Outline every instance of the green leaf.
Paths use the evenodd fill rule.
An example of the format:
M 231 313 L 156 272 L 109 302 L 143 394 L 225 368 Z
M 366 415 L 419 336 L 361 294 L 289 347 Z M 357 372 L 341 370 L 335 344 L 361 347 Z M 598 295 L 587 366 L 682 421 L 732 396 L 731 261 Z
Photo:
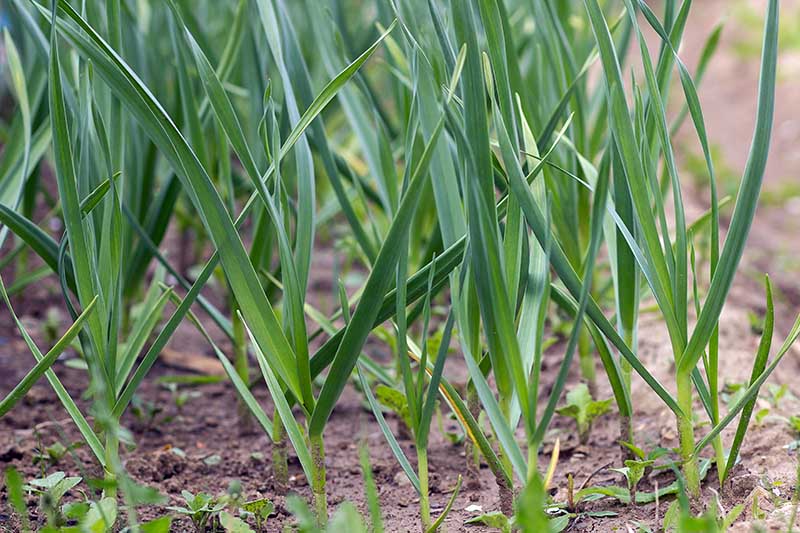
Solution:
M 764 321 L 761 340 L 753 364 L 750 381 L 750 385 L 754 383 L 759 375 L 763 373 L 766 367 L 771 346 L 774 328 L 774 310 L 772 290 L 769 277 L 765 276 L 766 294 L 766 314 Z M 737 460 L 740 448 L 747 430 L 750 424 L 750 420 L 758 397 L 756 393 L 743 407 L 734 438 L 721 478 L 724 482 Z
M 415 471 L 385 420 L 378 404 L 360 367 L 358 367 L 359 382 L 381 430 L 388 443 L 393 454 L 414 488 L 419 494 L 420 490 L 419 479 Z
M 230 533 L 253 533 L 253 531 L 247 524 L 247 523 L 225 511 L 222 511 L 219 516 L 221 526 L 222 526 L 225 532 Z
M 468 525 L 477 524 L 482 525 L 505 532 L 511 532 L 511 521 L 501 511 L 492 511 L 469 519 L 464 522 Z
M 693 333 L 679 361 L 679 371 L 693 368 L 701 356 L 703 349 L 712 335 L 731 286 L 744 249 L 755 212 L 764 175 L 769 148 L 774 114 L 777 59 L 779 4 L 778 0 L 770 0 L 767 8 L 759 85 L 759 94 L 755 130 L 750 151 L 723 249 L 704 304 Z
M 117 519 L 117 504 L 115 499 L 106 497 L 98 502 L 91 502 L 89 511 L 80 522 L 80 528 L 82 533 L 104 533 L 112 529 Z
M 87 318 L 94 310 L 97 298 L 94 298 L 65 333 L 45 355 L 38 359 L 36 364 L 0 403 L 0 417 L 6 414 L 31 388 L 51 367 L 78 334 L 81 330 Z M 10 309 L 10 305 L 2 279 L 0 277 L 0 291 L 2 291 L 3 297 Z
M 567 393 L 566 398 L 567 404 L 563 407 L 556 410 L 558 414 L 574 419 L 577 424 L 581 442 L 585 443 L 588 442 L 589 433 L 592 424 L 595 419 L 611 411 L 612 399 L 597 401 L 593 400 L 586 384 L 580 383 Z

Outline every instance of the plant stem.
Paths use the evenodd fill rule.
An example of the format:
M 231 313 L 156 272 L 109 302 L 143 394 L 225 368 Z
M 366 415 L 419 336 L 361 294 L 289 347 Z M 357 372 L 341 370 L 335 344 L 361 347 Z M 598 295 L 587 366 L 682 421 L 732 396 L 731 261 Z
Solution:
M 620 442 L 627 442 L 635 446 L 635 438 L 633 426 L 633 403 L 630 401 L 630 411 L 629 416 L 622 416 L 620 419 Z M 632 382 L 632 367 L 626 358 L 621 357 L 620 367 L 623 383 L 629 398 L 631 398 Z M 624 328 L 624 338 L 626 345 L 635 351 L 633 329 Z M 635 459 L 632 450 L 623 444 L 621 444 L 623 462 L 627 459 Z
M 239 314 L 237 305 L 232 301 L 232 323 L 234 351 L 234 366 L 238 375 L 245 384 L 249 383 L 249 367 L 247 349 L 247 343 L 245 326 Z M 253 420 L 249 409 L 242 399 L 239 397 L 238 406 L 238 412 L 239 430 L 241 434 L 246 434 L 251 432 L 253 428 Z
M 530 443 L 528 447 L 528 461 L 527 480 L 529 481 L 534 478 L 537 473 L 538 463 L 538 459 L 539 443 Z
M 591 342 L 588 329 L 582 326 L 579 335 L 579 357 L 581 373 L 582 377 L 586 380 L 589 391 L 592 397 L 596 399 L 597 393 L 597 384 L 595 362 L 591 348 Z
M 467 486 L 473 489 L 480 489 L 479 465 L 480 457 L 478 447 L 474 445 L 470 438 L 466 438 L 465 443 L 466 469 L 468 482 Z M 481 404 L 476 390 L 471 380 L 467 382 L 466 392 L 467 406 L 471 414 L 477 422 L 479 419 Z
M 511 486 L 502 477 L 496 477 L 500 502 L 501 512 L 508 517 L 513 516 L 513 506 L 514 499 L 513 480 Z M 496 439 L 498 443 L 498 457 L 503 465 L 507 472 L 513 472 L 513 466 L 509 456 L 499 443 L 499 439 Z M 500 408 L 506 421 L 510 419 L 510 395 L 506 395 L 500 397 Z
M 417 448 L 418 470 L 418 474 L 420 485 L 420 512 L 421 524 L 423 533 L 427 532 L 431 525 L 430 504 L 429 495 L 428 462 L 427 449 L 420 447 Z
M 288 474 L 287 441 L 285 429 L 277 409 L 275 409 L 273 419 L 273 437 L 272 464 L 274 480 L 278 490 L 285 493 L 288 486 Z
M 317 519 L 319 526 L 324 527 L 327 523 L 326 475 L 324 444 L 322 435 L 311 435 L 309 439 L 314 469 L 314 477 L 312 481 L 312 489 Z
M 116 485 L 117 479 L 114 470 L 114 466 L 118 464 L 118 453 L 119 441 L 114 431 L 107 429 L 105 439 L 105 447 L 106 465 L 104 469 L 104 479 L 106 485 L 103 491 L 103 496 L 116 499 L 117 489 Z
M 719 424 L 719 384 L 718 380 L 719 372 L 719 360 L 718 362 L 719 351 L 718 326 L 710 338 L 708 352 L 709 360 L 708 379 L 711 398 L 712 418 L 713 425 Z M 712 442 L 716 460 L 718 477 L 721 489 L 724 482 L 726 460 L 722 443 L 721 435 L 717 435 Z
M 698 499 L 700 495 L 700 479 L 697 461 L 694 455 L 694 435 L 692 419 L 693 404 L 692 399 L 692 384 L 689 372 L 679 372 L 677 376 L 677 403 L 685 415 L 678 417 L 678 428 L 683 472 L 689 497 L 694 500 Z

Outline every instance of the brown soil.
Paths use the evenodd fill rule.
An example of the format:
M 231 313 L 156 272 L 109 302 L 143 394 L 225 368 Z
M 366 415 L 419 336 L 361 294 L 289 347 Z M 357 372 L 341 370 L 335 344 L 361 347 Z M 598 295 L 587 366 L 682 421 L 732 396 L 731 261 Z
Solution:
M 227 382 L 191 388 L 201 394 L 178 410 L 169 391 L 156 383 L 156 377 L 197 370 L 196 361 L 205 362 L 204 371 L 215 371 L 214 356 L 188 326 L 182 326 L 170 345 L 173 356 L 155 366 L 140 392 L 140 397 L 158 404 L 172 421 L 151 426 L 127 414 L 122 422 L 135 436 L 136 448 L 123 453 L 124 464 L 135 481 L 156 487 L 170 498 L 170 505 L 180 505 L 180 490 L 222 494 L 232 480 L 240 480 L 247 498 L 262 496 L 274 499 L 278 515 L 271 519 L 269 531 L 275 531 L 290 520 L 282 498 L 275 489 L 270 466 L 270 445 L 266 436 L 258 432 L 240 435 L 234 392 Z M 763 313 L 763 289 L 755 273 L 769 272 L 780 291 L 777 334 L 781 339 L 800 307 L 800 287 L 787 259 L 800 257 L 797 217 L 788 216 L 789 205 L 760 209 L 753 231 L 753 239 L 722 319 L 721 334 L 722 372 L 726 383 L 747 380 L 759 337 L 752 333 L 747 312 Z M 394 459 L 360 393 L 349 387 L 333 414 L 326 433 L 329 498 L 332 508 L 347 498 L 365 511 L 363 485 L 358 458 L 359 443 L 366 441 L 379 491 L 386 531 L 418 531 L 418 499 Z M 753 425 L 743 446 L 741 462 L 729 484 L 719 490 L 713 468 L 705 482 L 704 501 L 709 501 L 718 490 L 725 510 L 744 502 L 745 510 L 734 531 L 751 530 L 752 500 L 756 496 L 774 531 L 782 530 L 786 508 L 781 501 L 790 498 L 796 482 L 796 454 L 786 447 L 797 438 L 784 419 L 800 410 L 800 401 L 789 396 L 759 425 Z M 701 92 L 710 136 L 723 147 L 724 156 L 737 171 L 744 166 L 753 120 L 757 68 L 730 51 L 744 31 L 732 18 L 722 40 L 722 50 L 712 65 Z M 0 421 L 0 469 L 13 465 L 27 478 L 41 475 L 41 467 L 32 463 L 37 448 L 57 442 L 68 444 L 80 439 L 45 380 L 31 390 L 22 404 Z M 610 414 L 595 423 L 588 446 L 578 444 L 571 421 L 556 417 L 548 436 L 540 463 L 548 463 L 555 439 L 561 439 L 561 453 L 553 484 L 556 500 L 565 501 L 568 474 L 574 475 L 576 487 L 592 474 L 591 485 L 621 485 L 625 480 L 605 466 L 619 466 L 618 421 Z M 800 108 L 794 105 L 800 75 L 785 75 L 779 90 L 774 143 L 765 188 L 775 190 L 800 168 L 794 149 L 800 135 Z M 677 446 L 675 423 L 657 397 L 639 380 L 633 382 L 637 443 L 645 448 Z M 606 499 L 586 505 L 581 511 L 611 511 L 617 515 L 598 519 L 583 514 L 570 525 L 572 531 L 624 531 L 640 522 L 658 530 L 669 502 L 628 507 Z M 467 471 L 463 445 L 454 445 L 434 428 L 430 449 L 431 497 L 435 515 L 445 505 L 460 473 Z M 500 503 L 492 475 L 484 465 L 479 471 L 479 483 L 465 483 L 445 524 L 446 531 L 483 531 L 483 527 L 463 525 L 474 513 L 466 509 L 474 504 L 486 511 L 499 510 Z M 662 383 L 672 388 L 672 357 L 663 324 L 655 314 L 642 315 L 639 355 Z M 32 358 L 5 313 L 0 320 L 0 396 L 9 391 L 32 365 Z M 697 1 L 682 52 L 691 67 L 706 33 L 732 3 L 725 0 Z M 47 308 L 58 301 L 56 287 L 42 282 L 13 301 L 32 331 L 39 331 Z M 47 470 L 94 477 L 98 474 L 88 450 L 82 446 Z M 800 398 L 800 360 L 796 349 L 789 354 L 769 382 L 786 385 Z M 54 368 L 76 399 L 85 389 L 85 373 L 57 364 Z M 543 383 L 551 382 L 564 349 L 560 343 L 549 350 L 544 363 Z M 290 462 L 290 490 L 310 498 L 310 491 L 298 463 Z M 14 531 L 16 523 L 7 506 L 5 488 L 0 491 L 0 531 Z M 321 280 L 311 288 L 325 293 L 331 257 L 329 252 L 316 264 Z M 456 385 L 464 382 L 465 370 L 455 355 L 448 362 L 448 375 Z M 699 190 L 691 202 L 690 218 L 704 210 L 706 194 Z M 670 474 L 660 474 L 642 481 L 645 489 L 672 482 Z M 163 508 L 141 509 L 141 519 L 163 515 Z M 174 531 L 191 531 L 191 523 L 179 518 L 174 524 Z M 256 397 L 268 406 L 266 386 L 255 386 Z M 797 8 L 798 1 L 782 1 L 785 14 Z M 385 347 L 371 342 L 368 351 L 379 356 Z M 415 456 L 410 441 L 400 441 L 410 459 Z M 796 52 L 782 55 L 782 63 L 796 63 Z M 218 454 L 220 463 L 211 465 L 204 460 Z M 455 430 L 456 423 L 445 418 L 446 430 Z M 601 381 L 601 395 L 610 396 L 607 385 Z M 387 415 L 397 435 L 398 419 Z M 729 430 L 723 436 L 729 445 L 733 432 Z M 194 367 L 187 369 L 186 359 L 195 360 Z M 35 500 L 30 499 L 30 513 L 35 513 Z

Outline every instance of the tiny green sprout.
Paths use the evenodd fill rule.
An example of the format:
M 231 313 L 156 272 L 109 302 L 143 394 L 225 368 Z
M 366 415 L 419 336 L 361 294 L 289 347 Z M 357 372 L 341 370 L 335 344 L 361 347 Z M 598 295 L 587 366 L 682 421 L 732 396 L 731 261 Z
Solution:
M 62 320 L 62 315 L 59 309 L 54 306 L 52 306 L 47 309 L 44 320 L 42 324 L 42 331 L 46 344 L 51 345 L 55 343 L 59 339 Z
M 610 469 L 621 474 L 625 477 L 630 497 L 631 504 L 636 504 L 636 494 L 637 488 L 644 476 L 648 468 L 652 467 L 654 460 L 646 460 L 638 459 L 636 460 L 624 460 L 624 467 Z
M 246 515 L 252 516 L 256 524 L 258 530 L 264 530 L 268 517 L 274 513 L 274 505 L 271 500 L 264 498 L 259 498 L 259 499 L 248 501 L 243 503 L 240 508 L 240 513 Z
M 749 310 L 747 314 L 751 332 L 755 335 L 762 335 L 764 328 L 764 317 L 757 313 Z
M 213 454 L 204 458 L 203 461 L 207 466 L 216 466 L 220 464 L 222 460 L 221 456 L 217 454 Z
M 197 532 L 203 532 L 208 524 L 215 519 L 218 515 L 225 507 L 225 503 L 217 501 L 213 496 L 203 493 L 194 494 L 184 489 L 181 494 L 186 506 L 169 506 L 167 509 L 189 517 Z
M 788 389 L 787 384 L 777 385 L 779 384 L 770 383 L 766 385 L 767 391 L 767 399 L 775 410 L 776 409 L 780 408 L 780 403 L 787 398 L 795 398 Z
M 800 434 L 800 416 L 796 415 L 793 415 L 789 417 L 788 422 L 792 430 L 797 433 Z
M 47 518 L 47 525 L 54 527 L 59 527 L 66 524 L 66 520 L 62 513 L 60 506 L 60 502 L 65 495 L 83 480 L 79 477 L 67 477 L 65 473 L 60 471 L 43 478 L 31 480 L 25 487 L 27 491 L 40 496 L 39 508 Z
M 471 518 L 466 521 L 465 524 L 470 525 L 481 525 L 486 526 L 492 529 L 501 531 L 503 533 L 510 533 L 512 530 L 512 521 L 500 511 L 491 511 Z
M 593 400 L 586 384 L 580 384 L 566 394 L 567 405 L 556 410 L 558 414 L 574 419 L 577 424 L 580 442 L 587 445 L 592 424 L 594 420 L 610 411 L 613 399 L 601 400 Z
M 37 449 L 33 459 L 33 464 L 43 464 L 53 466 L 57 465 L 69 452 L 83 445 L 83 442 L 78 441 L 66 446 L 57 441 L 51 445 L 46 447 L 42 450 Z
M 229 484 L 226 494 L 229 503 L 234 504 L 240 503 L 242 496 L 243 490 L 242 485 L 240 480 L 234 478 Z
M 401 391 L 379 383 L 375 390 L 375 394 L 381 405 L 395 413 L 403 422 L 406 428 L 411 428 L 411 423 L 406 396 Z
M 190 391 L 184 390 L 179 387 L 179 383 L 175 382 L 165 382 L 161 385 L 171 393 L 172 400 L 179 413 L 181 413 L 186 404 L 192 399 L 203 396 L 200 391 Z
M 132 414 L 136 417 L 137 421 L 142 425 L 144 429 L 148 430 L 152 429 L 161 424 L 166 424 L 172 421 L 172 416 L 160 416 L 164 411 L 164 407 L 156 402 L 141 399 L 138 395 L 134 395 L 132 400 L 130 409 Z
M 254 533 L 248 524 L 243 520 L 226 511 L 222 511 L 219 516 L 220 524 L 226 533 Z
M 766 513 L 761 507 L 760 503 L 759 492 L 755 491 L 753 495 L 751 507 L 751 514 L 754 519 L 758 520 L 762 520 L 766 517 Z

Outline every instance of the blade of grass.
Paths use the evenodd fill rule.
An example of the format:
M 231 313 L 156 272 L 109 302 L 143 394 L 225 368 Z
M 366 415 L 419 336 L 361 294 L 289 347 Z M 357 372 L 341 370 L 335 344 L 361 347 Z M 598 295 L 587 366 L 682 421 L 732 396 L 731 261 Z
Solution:
M 83 326 L 89 314 L 93 312 L 97 300 L 95 297 L 83 311 L 76 321 L 70 326 L 64 334 L 42 358 L 35 365 L 0 403 L 0 417 L 4 416 L 30 389 L 39 379 L 53 364 L 71 343 Z
M 769 355 L 774 328 L 774 308 L 771 284 L 768 275 L 765 279 L 766 295 L 766 314 L 760 343 L 754 361 L 749 384 L 753 384 L 756 380 L 765 370 Z M 721 480 L 724 482 L 736 462 L 745 434 L 750 424 L 750 419 L 757 400 L 757 394 L 744 405 L 742 411 L 726 463 L 721 475 Z
M 89 447 L 102 466 L 105 466 L 106 460 L 104 447 L 90 425 L 81 412 L 52 369 L 48 367 L 44 374 L 60 401 L 71 418 Z M 0 294 L 11 316 L 37 363 L 43 360 L 45 356 L 41 353 L 25 327 L 14 311 L 1 278 L 0 279 Z

